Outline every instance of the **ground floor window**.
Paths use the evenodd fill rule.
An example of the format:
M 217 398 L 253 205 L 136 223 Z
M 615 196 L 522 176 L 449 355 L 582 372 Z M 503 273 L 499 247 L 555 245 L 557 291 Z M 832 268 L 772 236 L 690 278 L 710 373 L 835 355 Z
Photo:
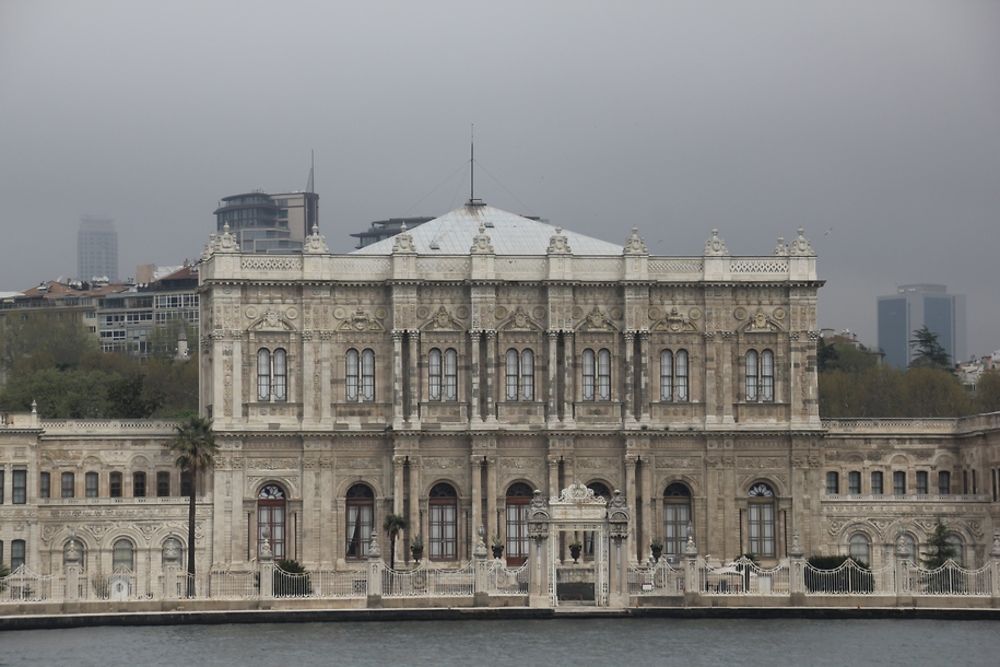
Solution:
M 276 484 L 266 484 L 258 494 L 257 509 L 257 528 L 258 556 L 260 556 L 265 540 L 269 542 L 273 559 L 278 560 L 286 558 L 285 545 L 286 511 L 286 497 L 284 489 Z
M 446 483 L 439 483 L 432 488 L 429 500 L 429 555 L 432 560 L 455 560 L 457 556 L 457 494 L 453 486 Z
M 347 520 L 346 525 L 347 530 L 346 539 L 346 558 L 350 560 L 357 560 L 367 558 L 370 538 L 374 524 L 374 494 L 369 486 L 362 484 L 355 484 L 348 491 L 346 499 Z

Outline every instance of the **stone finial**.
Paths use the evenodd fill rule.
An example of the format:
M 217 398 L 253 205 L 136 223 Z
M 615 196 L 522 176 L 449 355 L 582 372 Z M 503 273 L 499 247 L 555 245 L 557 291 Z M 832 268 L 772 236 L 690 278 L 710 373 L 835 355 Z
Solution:
M 377 532 L 373 530 L 371 536 L 369 546 L 369 550 L 368 555 L 369 559 L 377 559 L 381 557 L 381 554 L 378 542 L 377 536 Z
M 211 251 L 214 253 L 235 253 L 239 251 L 236 236 L 232 234 L 228 222 L 223 225 L 223 232 L 215 237 L 215 244 Z
M 798 234 L 796 239 L 790 244 L 789 255 L 794 256 L 815 256 L 816 254 L 811 244 L 804 235 L 804 230 L 801 226 L 797 231 Z
M 70 539 L 66 546 L 64 554 L 64 563 L 68 565 L 72 564 L 75 565 L 80 563 L 82 556 L 82 552 L 74 534 L 71 534 Z
M 786 256 L 790 253 L 787 245 L 785 242 L 783 237 L 778 237 L 776 246 L 774 252 L 774 256 Z
M 494 254 L 494 249 L 491 243 L 491 238 L 486 232 L 485 224 L 481 222 L 478 228 L 478 233 L 473 237 L 473 241 L 470 250 L 470 254 Z
M 306 237 L 303 247 L 304 254 L 329 254 L 329 249 L 325 240 L 325 236 L 320 235 L 318 225 L 313 225 L 311 234 Z
M 793 557 L 800 558 L 804 555 L 804 551 L 801 544 L 800 540 L 800 536 L 798 531 L 793 532 L 792 543 L 791 547 L 789 551 L 789 555 Z
M 485 531 L 482 525 L 478 529 L 478 540 L 476 546 L 475 546 L 473 555 L 478 559 L 483 559 L 487 557 L 488 553 L 484 538 Z
M 694 541 L 693 534 L 689 527 L 688 536 L 684 551 L 687 556 L 696 556 L 698 553 L 697 547 Z
M 996 559 L 1000 559 L 1000 533 L 994 533 L 992 547 L 990 552 L 991 558 Z
M 392 252 L 392 254 L 411 254 L 416 252 L 412 237 L 406 230 L 405 222 L 401 227 L 401 232 L 394 237 Z
M 260 559 L 263 561 L 268 561 L 272 560 L 273 556 L 272 548 L 270 542 L 269 538 L 265 536 L 263 539 L 260 549 Z
M 632 227 L 631 232 L 623 248 L 623 255 L 648 255 L 649 253 L 648 249 L 643 239 L 639 236 L 637 227 Z
M 719 235 L 719 230 L 713 228 L 711 231 L 711 237 L 705 242 L 704 256 L 728 256 L 731 255 L 724 241 Z
M 33 415 L 37 415 L 37 401 L 33 399 L 31 403 L 31 414 Z
M 556 254 L 573 254 L 568 242 L 568 238 L 563 233 L 563 229 L 560 227 L 556 227 L 554 232 L 550 238 L 547 250 L 547 254 L 551 255 Z

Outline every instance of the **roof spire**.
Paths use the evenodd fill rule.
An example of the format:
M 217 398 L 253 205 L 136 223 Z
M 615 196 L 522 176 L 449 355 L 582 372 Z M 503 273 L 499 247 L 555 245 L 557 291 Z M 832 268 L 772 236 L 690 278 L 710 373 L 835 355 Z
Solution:
M 475 166 L 474 151 L 474 123 L 470 123 L 470 197 L 467 206 L 470 207 L 478 207 L 486 205 L 481 199 L 476 199 L 474 195 L 474 170 Z

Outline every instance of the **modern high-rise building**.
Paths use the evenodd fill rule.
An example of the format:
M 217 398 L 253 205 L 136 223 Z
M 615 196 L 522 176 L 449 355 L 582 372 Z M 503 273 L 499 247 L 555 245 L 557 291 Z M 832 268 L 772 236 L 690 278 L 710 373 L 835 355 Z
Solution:
M 112 282 L 118 280 L 118 250 L 117 233 L 112 219 L 89 216 L 82 216 L 77 241 L 78 276 L 81 280 L 89 281 L 95 278 L 104 278 Z
M 948 294 L 946 286 L 937 284 L 911 284 L 898 286 L 896 294 L 878 297 L 878 343 L 885 356 L 885 362 L 898 368 L 906 368 L 914 356 L 909 342 L 913 337 L 913 332 L 925 326 L 937 335 L 939 342 L 954 362 L 964 360 L 966 353 L 966 304 L 964 295 Z
M 221 233 L 225 225 L 229 226 L 230 233 L 234 234 L 242 252 L 249 253 L 301 253 L 304 240 L 318 224 L 318 193 L 305 191 L 270 194 L 258 191 L 223 197 L 214 213 L 217 219 L 217 231 Z

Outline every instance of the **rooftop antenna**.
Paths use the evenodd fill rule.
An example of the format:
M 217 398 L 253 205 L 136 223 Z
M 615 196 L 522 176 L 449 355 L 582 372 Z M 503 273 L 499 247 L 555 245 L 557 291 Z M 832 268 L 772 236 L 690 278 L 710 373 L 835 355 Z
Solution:
M 311 149 L 311 161 L 309 175 L 307 180 L 306 193 L 314 193 L 314 150 Z
M 483 206 L 484 204 L 481 199 L 476 199 L 474 196 L 474 168 L 475 164 L 474 155 L 474 122 L 470 126 L 470 197 L 467 205 L 471 207 Z

